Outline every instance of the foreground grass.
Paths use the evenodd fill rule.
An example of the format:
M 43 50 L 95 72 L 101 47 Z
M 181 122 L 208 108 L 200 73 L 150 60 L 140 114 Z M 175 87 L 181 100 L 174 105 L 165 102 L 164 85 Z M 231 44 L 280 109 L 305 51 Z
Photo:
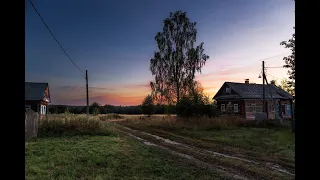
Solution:
M 148 147 L 128 137 L 116 136 L 68 136 L 70 137 L 50 138 L 50 137 L 34 139 L 26 143 L 26 154 L 25 159 L 26 179 L 117 179 L 219 179 L 220 175 L 208 171 L 194 166 L 185 161 L 166 152 L 152 147 Z
M 216 119 L 197 119 L 186 122 L 180 121 L 172 117 L 163 118 L 159 119 L 158 117 L 150 117 L 152 118 L 140 120 L 132 118 L 119 123 L 126 126 L 155 134 L 157 134 L 173 140 L 179 140 L 206 148 L 212 148 L 218 151 L 224 149 L 232 152 L 233 148 L 235 154 L 240 153 L 239 150 L 245 153 L 249 151 L 254 153 L 266 160 L 271 159 L 284 161 L 288 165 L 294 166 L 295 158 L 295 135 L 290 130 L 290 128 L 270 126 L 272 127 L 243 127 L 243 123 L 238 120 L 224 120 L 220 118 Z

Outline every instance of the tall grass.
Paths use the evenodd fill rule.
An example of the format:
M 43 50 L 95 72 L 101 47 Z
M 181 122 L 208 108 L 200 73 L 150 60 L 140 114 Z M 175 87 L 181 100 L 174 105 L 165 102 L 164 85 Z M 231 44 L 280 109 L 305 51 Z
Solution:
M 52 115 L 47 115 L 44 119 L 40 120 L 38 133 L 38 137 L 59 136 L 85 135 L 109 135 L 113 134 L 111 129 L 107 128 L 105 123 L 99 120 L 100 119 L 96 116 L 89 116 L 88 120 L 86 115 L 63 114 L 56 115 L 54 114 L 50 114 Z
M 207 130 L 216 129 L 216 130 L 223 129 L 227 129 L 241 126 L 244 127 L 263 127 L 261 128 L 270 127 L 282 127 L 274 121 L 256 122 L 258 121 L 247 120 L 243 118 L 234 116 L 225 116 L 209 118 L 210 117 L 200 117 L 184 118 L 176 116 L 153 116 L 149 117 L 145 116 L 133 116 L 125 118 L 127 119 L 121 123 L 133 126 L 147 126 L 166 129 L 171 129 L 171 130 L 184 128 L 186 129 L 203 130 Z
M 98 116 L 100 120 L 104 121 L 111 120 L 123 119 L 124 117 L 124 116 L 117 114 L 112 114 L 114 113 L 110 114 L 102 115 L 102 114 Z
M 196 117 L 185 119 L 187 118 L 183 118 L 176 116 L 153 116 L 149 117 L 128 117 L 125 121 L 121 122 L 128 125 L 137 126 L 149 126 L 162 128 L 167 129 L 178 129 L 182 128 L 193 129 L 223 129 L 235 126 L 242 125 L 246 124 L 246 120 L 236 117 L 223 117 L 225 118 L 217 117 L 213 118 L 205 117 Z

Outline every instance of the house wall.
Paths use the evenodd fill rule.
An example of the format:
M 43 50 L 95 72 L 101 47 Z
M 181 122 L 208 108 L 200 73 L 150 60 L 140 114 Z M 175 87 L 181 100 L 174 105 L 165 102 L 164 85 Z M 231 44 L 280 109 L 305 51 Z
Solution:
M 223 101 L 219 100 L 221 101 L 217 101 L 218 108 L 220 112 L 221 115 L 230 115 L 243 116 L 244 118 L 245 112 L 244 101 L 240 100 L 229 100 Z M 236 113 L 235 108 L 235 104 L 239 105 L 238 106 L 238 110 Z M 222 108 L 223 104 L 225 108 L 225 111 L 222 110 Z
M 248 120 L 255 120 L 255 113 L 259 112 L 263 112 L 263 101 L 261 100 L 244 100 L 245 106 L 245 118 Z
M 273 104 L 271 100 L 265 100 L 267 106 L 266 110 L 267 108 L 268 119 L 280 119 L 278 118 L 288 119 L 292 118 L 292 114 L 290 109 L 289 111 L 290 107 L 291 109 L 290 100 L 274 100 L 274 102 Z M 245 100 L 245 108 L 246 106 L 245 112 L 246 116 L 245 114 L 246 119 L 250 120 L 254 120 L 255 118 L 255 113 L 258 112 L 263 112 L 263 100 Z M 283 104 L 284 106 L 284 107 L 282 106 Z
M 48 103 L 41 101 L 25 101 L 25 108 L 30 107 L 30 109 L 31 109 L 36 112 L 40 114 L 40 115 L 44 115 L 47 114 L 48 111 L 47 108 Z M 42 105 L 44 110 L 42 111 L 41 112 L 41 107 Z
M 280 106 L 283 106 L 284 104 L 284 108 L 280 107 L 282 108 L 279 108 L 279 110 L 281 109 L 280 113 L 283 119 L 290 119 L 294 116 L 291 115 L 293 114 L 292 109 L 292 101 L 288 100 L 284 100 L 280 101 Z
M 39 108 L 38 108 L 40 103 L 42 102 L 39 101 L 25 101 L 25 106 L 27 109 L 27 106 L 31 107 L 29 108 L 36 112 L 39 112 Z

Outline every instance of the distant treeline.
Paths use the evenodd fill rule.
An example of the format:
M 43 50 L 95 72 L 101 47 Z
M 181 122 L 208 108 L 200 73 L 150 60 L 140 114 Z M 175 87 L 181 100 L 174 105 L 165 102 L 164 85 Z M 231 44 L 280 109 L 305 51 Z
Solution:
M 107 114 L 111 113 L 120 114 L 143 114 L 141 107 L 141 105 L 135 106 L 120 106 L 106 105 L 102 106 L 97 103 L 94 103 L 89 106 L 89 113 L 92 114 Z M 86 106 L 78 106 L 58 105 L 49 105 L 48 107 L 49 113 L 54 114 L 68 113 L 79 114 L 85 114 L 86 112 Z M 175 106 L 159 105 L 155 105 L 154 112 L 156 114 L 175 114 Z

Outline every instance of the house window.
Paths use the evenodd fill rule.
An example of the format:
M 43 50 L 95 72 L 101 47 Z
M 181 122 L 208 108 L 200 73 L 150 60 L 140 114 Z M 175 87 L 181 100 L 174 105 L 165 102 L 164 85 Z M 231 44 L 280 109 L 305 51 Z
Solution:
M 225 112 L 225 104 L 221 104 L 221 112 Z
M 286 111 L 285 104 L 282 104 L 281 107 L 282 115 L 286 116 L 284 115 L 286 115 Z
M 251 112 L 256 112 L 256 104 L 251 104 Z
M 238 113 L 238 104 L 234 104 L 234 112 L 237 113 Z
M 232 103 L 230 101 L 227 106 L 229 110 L 231 107 L 232 109 Z
M 275 109 L 274 104 L 271 104 L 271 112 L 275 112 Z
M 40 108 L 40 114 L 43 114 L 43 105 L 41 105 Z
M 43 106 L 43 114 L 46 114 L 46 106 Z
M 45 105 L 41 105 L 40 108 L 40 114 L 43 114 L 41 115 L 46 114 L 46 106 Z
M 28 110 L 26 109 L 31 109 L 31 105 L 25 105 L 25 109 Z

